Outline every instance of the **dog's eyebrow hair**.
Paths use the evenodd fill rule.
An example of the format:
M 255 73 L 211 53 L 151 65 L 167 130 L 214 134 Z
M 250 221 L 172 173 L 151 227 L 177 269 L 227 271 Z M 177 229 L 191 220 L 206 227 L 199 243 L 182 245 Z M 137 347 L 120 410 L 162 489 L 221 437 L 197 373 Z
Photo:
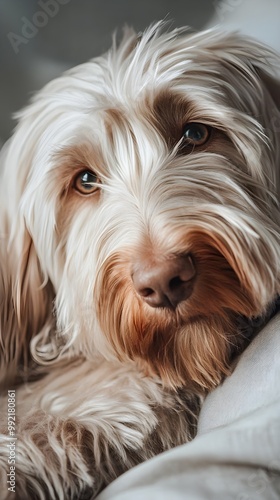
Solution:
M 89 143 L 89 141 L 82 141 L 82 142 L 68 146 L 62 148 L 53 153 L 52 157 L 54 162 L 53 169 L 54 171 L 56 169 L 58 164 L 65 168 L 70 175 L 74 171 L 88 168 L 101 175 L 106 175 L 106 171 L 107 173 L 105 162 L 100 147 L 96 144 Z
M 152 108 L 152 117 L 154 125 L 159 131 L 164 138 L 169 147 L 175 146 L 179 142 L 182 137 L 183 126 L 188 122 L 201 121 L 201 113 L 199 113 L 193 102 L 188 98 L 170 90 L 163 90 L 155 99 Z

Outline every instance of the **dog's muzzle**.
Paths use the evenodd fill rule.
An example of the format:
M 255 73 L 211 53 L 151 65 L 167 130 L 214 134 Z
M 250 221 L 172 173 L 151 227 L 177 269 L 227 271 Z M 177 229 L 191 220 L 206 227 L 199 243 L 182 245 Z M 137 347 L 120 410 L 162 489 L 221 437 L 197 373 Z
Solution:
M 177 305 L 191 296 L 193 289 L 196 275 L 196 271 L 193 259 L 189 254 L 185 255 L 175 256 L 163 259 L 148 258 L 140 260 L 134 263 L 131 275 L 135 290 L 141 298 L 150 306 L 156 308 L 163 308 L 176 309 Z

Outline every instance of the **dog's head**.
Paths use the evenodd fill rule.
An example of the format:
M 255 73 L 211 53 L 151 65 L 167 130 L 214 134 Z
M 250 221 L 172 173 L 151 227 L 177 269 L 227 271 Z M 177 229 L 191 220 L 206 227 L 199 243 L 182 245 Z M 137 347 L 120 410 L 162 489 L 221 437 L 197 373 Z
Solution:
M 167 384 L 175 386 L 190 382 L 206 388 L 213 387 L 227 371 L 230 353 L 241 340 L 235 324 L 236 316 L 243 315 L 249 318 L 263 313 L 279 291 L 279 131 L 280 125 L 276 82 L 270 74 L 273 54 L 256 42 L 234 35 L 211 31 L 193 34 L 180 30 L 162 32 L 160 23 L 150 28 L 140 38 L 128 30 L 119 46 L 115 45 L 106 55 L 75 68 L 46 86 L 20 115 L 20 124 L 3 154 L 5 165 L 1 180 L 1 198 L 4 202 L 3 226 L 9 238 L 9 267 L 12 271 L 12 292 L 19 318 L 27 315 L 30 336 L 34 336 L 32 349 L 43 359 L 52 355 L 50 346 L 62 341 L 64 352 L 77 352 L 90 356 L 100 353 L 109 358 L 138 360 Z M 46 333 L 46 308 L 51 312 L 50 297 L 54 302 L 57 332 Z

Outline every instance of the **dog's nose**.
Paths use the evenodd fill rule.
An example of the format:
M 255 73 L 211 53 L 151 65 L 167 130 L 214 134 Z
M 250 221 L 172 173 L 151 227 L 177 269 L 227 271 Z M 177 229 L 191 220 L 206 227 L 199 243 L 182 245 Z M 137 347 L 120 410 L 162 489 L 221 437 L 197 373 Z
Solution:
M 144 301 L 152 307 L 157 308 L 163 307 L 168 308 L 175 309 L 179 303 L 189 298 L 192 293 L 195 279 L 196 271 L 192 257 L 189 254 L 184 256 L 179 256 L 158 260 L 142 260 L 134 264 L 132 271 L 132 279 L 135 289 Z

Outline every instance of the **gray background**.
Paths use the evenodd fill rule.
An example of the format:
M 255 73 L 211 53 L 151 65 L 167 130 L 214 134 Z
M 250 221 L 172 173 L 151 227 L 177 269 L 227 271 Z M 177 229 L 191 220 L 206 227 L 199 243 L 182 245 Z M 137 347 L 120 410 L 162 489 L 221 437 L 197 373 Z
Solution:
M 151 22 L 162 19 L 171 20 L 174 27 L 188 25 L 196 29 L 218 23 L 229 29 L 237 28 L 254 35 L 280 49 L 280 0 L 216 0 L 66 0 L 0 0 L 0 145 L 10 136 L 14 123 L 11 119 L 11 114 L 26 104 L 33 92 L 66 69 L 103 52 L 110 47 L 112 31 L 126 24 L 134 26 L 138 32 L 146 28 Z M 24 38 L 26 43 L 20 43 L 16 51 L 8 36 L 22 36 L 26 21 L 34 25 L 34 19 L 44 23 L 29 39 Z M 58 6 L 58 12 L 53 16 L 45 14 L 45 21 L 37 14 L 43 11 L 42 6 L 54 1 L 57 6 L 60 1 L 66 4 Z

